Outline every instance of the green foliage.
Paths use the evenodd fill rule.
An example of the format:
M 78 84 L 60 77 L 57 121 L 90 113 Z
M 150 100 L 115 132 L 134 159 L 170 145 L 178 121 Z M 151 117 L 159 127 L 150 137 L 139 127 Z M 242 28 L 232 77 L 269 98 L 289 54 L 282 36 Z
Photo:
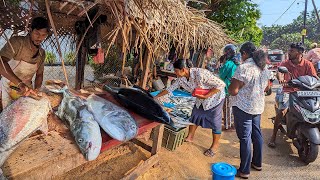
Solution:
M 282 35 L 278 38 L 273 41 L 270 46 L 271 49 L 281 49 L 285 51 L 286 52 L 288 50 L 289 46 L 292 42 L 297 42 L 301 41 L 301 34 L 299 33 L 292 33 L 290 34 L 284 34 Z M 305 41 L 305 45 L 308 46 L 310 46 L 311 42 L 306 39 Z
M 73 52 L 69 52 L 65 54 L 64 58 L 65 64 L 74 66 L 76 61 L 75 62 L 76 58 L 75 53 Z
M 226 31 L 229 36 L 239 43 L 242 43 L 246 41 L 253 41 L 258 47 L 260 44 L 263 36 L 262 31 L 257 25 L 257 20 L 261 17 L 261 13 L 258 8 L 258 5 L 254 3 L 249 0 L 224 0 L 216 4 L 212 4 L 210 0 L 205 0 L 202 2 L 208 3 L 210 8 L 211 8 L 212 12 L 207 13 L 207 17 L 212 20 L 221 24 L 224 26 Z M 207 7 L 206 5 L 199 3 L 189 3 L 188 5 L 198 9 L 203 9 Z
M 296 40 L 294 42 L 300 42 L 301 40 L 301 34 L 300 34 L 303 28 L 303 16 L 304 12 L 301 12 L 301 13 L 297 18 L 293 20 L 293 22 L 287 25 L 282 26 L 280 25 L 276 25 L 269 27 L 263 27 L 263 39 L 262 44 L 268 46 L 276 44 L 278 44 L 279 40 L 278 39 L 284 34 L 294 34 L 293 36 L 300 37 L 292 40 Z M 306 23 L 307 35 L 305 39 L 305 44 L 309 49 L 309 43 L 312 42 L 319 42 L 320 40 L 320 27 L 318 24 L 316 16 L 315 11 L 310 12 L 312 13 L 307 13 L 307 19 Z M 292 43 L 293 42 L 288 42 L 288 43 Z M 280 47 L 283 48 L 287 48 L 285 47 Z M 273 42 L 277 40 L 277 42 Z M 285 45 L 288 46 L 288 44 Z
M 56 55 L 54 53 L 50 52 L 46 52 L 45 63 L 46 64 L 55 64 L 57 62 Z

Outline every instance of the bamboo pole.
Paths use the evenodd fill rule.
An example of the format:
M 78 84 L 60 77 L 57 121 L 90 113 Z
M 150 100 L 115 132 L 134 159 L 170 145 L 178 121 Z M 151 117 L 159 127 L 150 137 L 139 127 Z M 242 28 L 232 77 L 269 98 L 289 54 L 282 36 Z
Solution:
M 57 33 L 53 20 L 51 12 L 50 7 L 48 0 L 45 0 L 45 1 L 47 12 L 49 19 L 51 25 L 54 32 L 54 34 L 58 48 L 58 53 L 62 64 L 62 68 L 65 78 L 67 86 L 69 86 L 69 84 L 66 70 L 63 57 L 62 58 L 62 54 L 59 41 Z

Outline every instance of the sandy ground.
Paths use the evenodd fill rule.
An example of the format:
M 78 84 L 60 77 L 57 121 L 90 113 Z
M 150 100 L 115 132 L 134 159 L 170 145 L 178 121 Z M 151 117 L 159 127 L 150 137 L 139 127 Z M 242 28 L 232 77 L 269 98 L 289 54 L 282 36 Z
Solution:
M 212 158 L 204 156 L 203 152 L 210 146 L 211 132 L 209 129 L 198 129 L 193 143 L 184 143 L 174 151 L 169 151 L 162 148 L 160 154 L 160 165 L 152 168 L 138 178 L 139 180 L 162 179 L 212 179 L 212 174 L 210 168 L 213 163 L 220 162 L 226 162 L 238 167 L 240 162 L 239 157 L 239 142 L 234 131 L 224 131 L 222 135 L 221 144 L 220 148 L 216 155 Z M 279 132 L 277 148 L 272 150 L 266 146 L 272 131 L 272 124 L 270 118 L 274 116 L 274 93 L 270 96 L 266 97 L 266 106 L 263 114 L 261 123 L 263 136 L 265 140 L 264 144 L 263 163 L 263 172 L 252 171 L 249 179 L 320 179 L 320 157 L 312 164 L 306 165 L 299 160 L 297 152 L 291 142 L 284 135 Z M 125 175 L 125 173 L 134 167 L 142 160 L 145 160 L 150 154 L 131 143 L 129 143 L 102 154 L 98 161 L 78 167 L 58 179 L 119 179 Z M 103 157 L 109 157 L 107 161 Z M 108 155 L 114 153 L 118 155 Z

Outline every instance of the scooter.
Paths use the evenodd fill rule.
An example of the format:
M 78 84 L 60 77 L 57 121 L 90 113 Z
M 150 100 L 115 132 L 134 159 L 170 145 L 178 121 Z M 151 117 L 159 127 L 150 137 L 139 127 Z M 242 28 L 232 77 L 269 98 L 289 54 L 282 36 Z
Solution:
M 315 161 L 318 155 L 319 148 L 320 142 L 320 134 L 319 130 L 320 126 L 320 91 L 316 88 L 320 86 L 320 82 L 317 78 L 310 76 L 301 76 L 295 79 L 292 79 L 292 76 L 286 67 L 278 67 L 278 71 L 281 73 L 289 73 L 291 77 L 291 81 L 288 82 L 288 86 L 298 88 L 299 90 L 295 92 L 289 93 L 289 107 L 284 119 L 281 120 L 280 130 L 287 135 L 288 138 L 292 139 L 294 145 L 298 150 L 299 156 L 301 160 L 307 164 Z

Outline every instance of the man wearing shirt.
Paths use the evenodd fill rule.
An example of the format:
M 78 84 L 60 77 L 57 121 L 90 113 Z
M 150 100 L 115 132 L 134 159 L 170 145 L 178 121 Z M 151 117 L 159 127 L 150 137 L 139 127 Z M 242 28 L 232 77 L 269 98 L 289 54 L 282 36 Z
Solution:
M 306 58 L 307 60 L 311 61 L 315 68 L 316 70 L 317 68 L 317 64 L 320 60 L 320 48 L 317 47 L 317 43 L 314 43 L 311 45 L 312 49 L 307 53 Z
M 27 96 L 31 94 L 37 96 L 36 90 L 41 87 L 43 79 L 45 52 L 40 45 L 47 36 L 49 31 L 49 26 L 48 21 L 42 17 L 38 17 L 32 20 L 31 26 L 31 30 L 27 36 L 15 36 L 10 39 L 0 51 L 0 74 L 3 76 L 1 80 L 2 96 L 2 102 L 3 108 L 11 104 L 12 100 L 16 99 L 22 95 Z M 32 79 L 35 74 L 35 78 L 34 87 L 32 85 Z M 11 87 L 14 87 L 20 89 L 19 93 Z
M 287 68 L 290 73 L 284 74 L 278 73 L 277 75 L 278 81 L 279 79 L 280 84 L 285 84 L 291 80 L 291 75 L 293 79 L 294 78 L 298 78 L 296 77 L 307 75 L 317 77 L 317 74 L 315 69 L 312 63 L 309 61 L 303 58 L 304 47 L 303 47 L 302 43 L 294 43 L 296 44 L 291 44 L 288 53 L 288 58 L 290 59 L 283 62 L 278 66 L 283 66 Z M 284 86 L 282 92 L 277 93 L 276 98 L 276 107 L 278 110 L 278 112 L 275 118 L 274 128 L 272 136 L 270 141 L 268 145 L 269 147 L 274 148 L 276 147 L 276 137 L 277 133 L 281 120 L 285 115 L 287 111 L 288 105 L 289 95 L 288 93 L 295 91 L 299 89 Z

